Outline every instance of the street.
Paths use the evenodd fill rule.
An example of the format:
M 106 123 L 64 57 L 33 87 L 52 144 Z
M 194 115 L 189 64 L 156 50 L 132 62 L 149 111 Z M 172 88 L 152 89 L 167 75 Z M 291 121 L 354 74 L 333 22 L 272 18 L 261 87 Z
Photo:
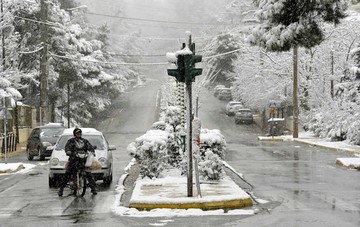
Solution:
M 254 125 L 236 125 L 233 118 L 225 115 L 225 101 L 219 101 L 212 94 L 211 90 L 202 90 L 199 96 L 200 104 L 199 115 L 203 128 L 220 129 L 227 142 L 228 151 L 226 155 L 226 162 L 238 172 L 243 174 L 243 178 L 252 185 L 248 188 L 258 204 L 249 209 L 256 209 L 257 214 L 253 216 L 233 216 L 146 217 L 118 216 L 112 212 L 115 198 L 114 191 L 118 180 L 131 159 L 126 150 L 127 145 L 146 132 L 156 120 L 158 92 L 161 84 L 167 77 L 165 68 L 158 67 L 147 71 L 149 77 L 144 86 L 134 88 L 123 95 L 111 114 L 107 115 L 105 120 L 98 124 L 98 129 L 103 131 L 109 142 L 118 148 L 113 152 L 114 160 L 114 181 L 108 189 L 98 184 L 99 194 L 93 197 L 88 191 L 84 198 L 78 198 L 65 194 L 63 198 L 57 197 L 57 188 L 48 188 L 48 161 L 27 161 L 25 153 L 10 159 L 9 162 L 20 162 L 38 165 L 26 174 L 0 175 L 0 226 L 190 226 L 348 226 L 360 226 L 360 191 L 359 172 L 335 166 L 335 158 L 347 156 L 341 153 L 294 142 L 270 142 L 260 141 L 256 138 L 263 133 Z M 241 185 L 245 185 L 240 179 L 235 179 Z

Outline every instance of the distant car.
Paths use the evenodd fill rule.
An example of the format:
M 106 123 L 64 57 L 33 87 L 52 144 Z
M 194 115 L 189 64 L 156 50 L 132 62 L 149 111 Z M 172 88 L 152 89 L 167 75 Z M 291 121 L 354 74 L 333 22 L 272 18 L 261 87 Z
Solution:
M 220 88 L 218 93 L 217 97 L 219 100 L 228 101 L 232 100 L 232 96 L 231 89 L 229 88 Z
M 42 126 L 34 128 L 29 136 L 27 141 L 26 152 L 28 160 L 33 160 L 34 156 L 38 156 L 41 160 L 45 160 L 45 157 L 50 157 L 51 155 L 51 150 L 47 150 L 47 147 L 55 144 L 59 137 L 63 132 L 65 128 L 62 124 L 58 123 L 49 123 L 49 124 Z
M 216 98 L 218 94 L 220 89 L 223 88 L 225 88 L 225 85 L 216 85 L 214 88 L 214 95 Z
M 88 139 L 91 144 L 95 146 L 95 160 L 99 161 L 102 165 L 101 169 L 95 170 L 88 170 L 94 175 L 95 181 L 102 180 L 105 186 L 109 186 L 113 179 L 113 160 L 112 151 L 116 150 L 115 146 L 107 144 L 109 143 L 104 136 L 103 133 L 93 128 L 82 128 L 82 137 Z M 59 181 L 63 176 L 65 172 L 65 166 L 68 160 L 68 157 L 65 152 L 65 146 L 68 140 L 73 137 L 73 132 L 74 128 L 68 128 L 70 129 L 65 129 L 63 133 L 52 149 L 53 149 L 52 154 L 49 161 L 49 186 L 52 187 L 58 185 Z
M 244 107 L 240 102 L 234 101 L 229 102 L 226 106 L 226 114 L 229 116 L 234 116 L 236 112 L 240 109 L 244 108 Z
M 253 123 L 254 119 L 253 118 L 253 114 L 251 110 L 249 109 L 243 108 L 245 109 L 240 109 L 236 112 L 234 117 L 235 121 L 236 124 L 245 123 L 249 123 L 249 124 Z

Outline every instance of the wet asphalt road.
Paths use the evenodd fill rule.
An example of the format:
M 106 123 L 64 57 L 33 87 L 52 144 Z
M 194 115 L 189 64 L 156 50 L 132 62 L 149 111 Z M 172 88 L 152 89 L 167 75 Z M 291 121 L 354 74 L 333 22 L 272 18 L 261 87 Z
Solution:
M 243 216 L 170 217 L 143 217 L 119 216 L 113 213 L 112 209 L 115 199 L 115 186 L 131 158 L 126 151 L 127 145 L 146 132 L 156 119 L 158 92 L 162 83 L 167 77 L 164 69 L 160 68 L 156 72 L 152 71 L 153 79 L 148 79 L 145 86 L 136 88 L 124 94 L 114 109 L 98 127 L 117 148 L 113 153 L 114 159 L 114 181 L 108 189 L 98 183 L 99 195 L 93 196 L 88 192 L 84 198 L 79 199 L 67 194 L 62 198 L 57 197 L 57 188 L 48 188 L 47 161 L 31 161 L 38 166 L 26 174 L 4 175 L 0 176 L 0 226 L 189 226 L 329 226 L 360 226 L 360 189 L 359 172 L 349 170 L 335 166 L 336 157 L 345 157 L 345 154 L 293 142 L 266 142 L 257 140 L 257 136 L 263 134 L 255 125 L 234 125 L 234 118 L 225 116 L 224 108 L 226 103 L 213 98 L 211 91 L 203 90 L 200 94 L 200 105 L 199 114 L 203 128 L 220 129 L 225 136 L 228 145 L 227 162 L 251 184 L 246 186 L 259 203 L 252 208 L 257 210 L 258 214 L 249 217 Z M 12 162 L 28 162 L 24 153 L 8 161 Z M 235 180 L 240 184 L 245 185 L 239 178 Z M 268 203 L 260 204 L 264 200 L 270 201 Z

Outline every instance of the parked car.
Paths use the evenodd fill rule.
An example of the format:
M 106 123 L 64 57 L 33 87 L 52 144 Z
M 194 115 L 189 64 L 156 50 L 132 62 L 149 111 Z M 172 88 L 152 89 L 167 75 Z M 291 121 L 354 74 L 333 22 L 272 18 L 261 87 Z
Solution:
M 219 100 L 229 101 L 232 100 L 232 96 L 231 89 L 229 88 L 220 88 L 217 96 Z
M 63 132 L 65 128 L 62 124 L 58 123 L 50 123 L 43 126 L 37 127 L 33 129 L 30 135 L 27 140 L 27 142 L 26 151 L 28 160 L 33 160 L 34 156 L 38 156 L 41 160 L 45 160 L 45 157 L 50 157 L 51 155 L 51 150 L 47 150 L 47 147 L 55 144 L 59 137 Z
M 235 114 L 234 119 L 235 117 L 235 123 L 237 124 L 244 123 L 248 123 L 250 124 L 254 122 L 252 111 L 250 109 L 242 108 L 244 109 L 239 109 Z
M 94 176 L 95 181 L 102 180 L 105 186 L 109 186 L 113 179 L 113 160 L 112 151 L 116 150 L 115 146 L 109 144 L 105 137 L 104 137 L 103 133 L 93 128 L 82 128 L 82 137 L 88 139 L 91 144 L 95 147 L 95 160 L 99 161 L 102 165 L 101 169 L 95 170 L 86 170 L 91 172 Z M 52 149 L 52 154 L 50 158 L 49 164 L 49 186 L 52 187 L 58 185 L 59 181 L 63 176 L 65 172 L 65 167 L 68 160 L 68 157 L 65 152 L 65 146 L 68 140 L 73 137 L 73 132 L 74 128 L 65 129 L 65 130 L 53 147 L 48 149 Z
M 223 88 L 225 88 L 225 85 L 216 85 L 214 88 L 214 95 L 216 98 L 218 94 L 220 89 Z
M 242 102 L 234 101 L 230 101 L 226 106 L 225 111 L 226 109 L 226 114 L 229 116 L 234 116 L 236 112 L 240 109 L 244 108 L 244 106 L 240 103 Z

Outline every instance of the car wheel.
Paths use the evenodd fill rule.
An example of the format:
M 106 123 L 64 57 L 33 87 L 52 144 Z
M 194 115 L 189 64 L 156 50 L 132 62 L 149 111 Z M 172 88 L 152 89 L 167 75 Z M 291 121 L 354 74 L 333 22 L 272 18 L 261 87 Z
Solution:
M 113 179 L 113 176 L 112 171 L 109 176 L 105 177 L 104 176 L 103 183 L 105 186 L 110 186 L 111 183 Z
M 41 154 L 41 148 L 39 147 L 38 149 L 38 153 L 41 161 L 44 161 L 45 160 L 45 156 Z
M 55 187 L 57 182 L 56 179 L 57 178 L 53 178 L 49 177 L 48 181 L 49 183 L 49 187 Z
M 33 155 L 31 155 L 29 150 L 27 147 L 26 151 L 27 155 L 27 159 L 31 161 L 32 159 L 33 161 Z

